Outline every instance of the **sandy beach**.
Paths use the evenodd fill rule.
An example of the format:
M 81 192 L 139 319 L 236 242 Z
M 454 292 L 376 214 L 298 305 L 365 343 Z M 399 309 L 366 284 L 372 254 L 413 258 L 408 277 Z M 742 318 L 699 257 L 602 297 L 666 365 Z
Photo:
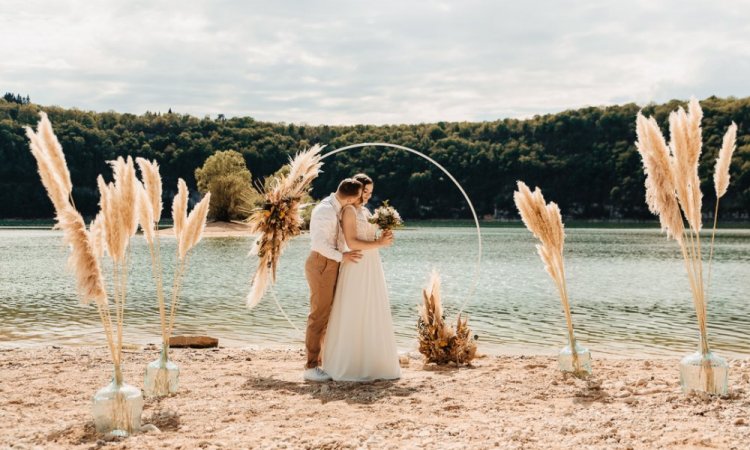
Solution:
M 594 449 L 699 448 L 745 449 L 750 445 L 750 359 L 731 360 L 730 394 L 722 399 L 681 394 L 678 382 L 677 359 L 647 360 L 594 360 L 594 376 L 589 380 L 581 380 L 558 373 L 554 357 L 490 356 L 477 360 L 473 368 L 424 367 L 418 354 L 409 355 L 399 381 L 358 384 L 332 382 L 319 384 L 302 381 L 303 350 L 221 348 L 204 350 L 174 349 L 171 354 L 182 370 L 179 394 L 168 398 L 146 400 L 142 418 L 149 431 L 117 441 L 95 434 L 90 409 L 93 393 L 107 383 L 110 371 L 109 356 L 104 348 L 43 347 L 0 350 L 0 448 L 148 449 L 153 448 L 294 448 L 319 449 L 378 448 L 590 448 Z M 125 381 L 142 388 L 142 372 L 146 364 L 158 356 L 158 348 L 150 346 L 125 352 Z
M 253 236 L 253 234 L 250 230 L 250 226 L 244 223 L 235 221 L 227 222 L 214 221 L 207 223 L 203 233 L 203 237 L 240 237 Z M 160 236 L 169 237 L 174 237 L 174 228 L 165 228 L 158 231 Z

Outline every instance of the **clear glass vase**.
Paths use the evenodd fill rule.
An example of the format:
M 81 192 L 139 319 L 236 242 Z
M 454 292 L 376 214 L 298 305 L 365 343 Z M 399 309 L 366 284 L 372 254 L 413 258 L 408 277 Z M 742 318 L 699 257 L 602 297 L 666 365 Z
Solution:
M 159 397 L 173 394 L 178 390 L 179 374 L 179 367 L 174 363 L 168 359 L 168 344 L 163 344 L 160 357 L 147 365 L 144 378 L 144 392 L 147 397 Z
M 110 384 L 97 392 L 93 399 L 93 412 L 96 431 L 100 433 L 121 436 L 127 436 L 135 432 L 139 431 L 141 423 L 141 415 L 144 403 L 143 397 L 140 389 L 124 383 L 120 369 L 116 366 L 114 375 Z
M 725 395 L 728 391 L 728 366 L 725 359 L 712 353 L 709 348 L 706 336 L 701 333 L 698 351 L 683 358 L 680 363 L 680 381 L 683 392 L 688 393 L 695 391 L 718 395 Z
M 589 350 L 580 346 L 574 341 L 575 354 L 571 350 L 571 345 L 565 346 L 560 352 L 558 356 L 559 369 L 563 372 L 569 372 L 579 376 L 592 375 L 591 360 L 591 355 Z

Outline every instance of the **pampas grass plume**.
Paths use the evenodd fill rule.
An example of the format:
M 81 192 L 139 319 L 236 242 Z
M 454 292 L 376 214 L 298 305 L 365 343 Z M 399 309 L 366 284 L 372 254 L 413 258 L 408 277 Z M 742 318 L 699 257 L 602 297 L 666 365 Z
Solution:
M 700 231 L 702 227 L 701 213 L 702 203 L 702 194 L 700 190 L 700 181 L 698 171 L 698 166 L 702 147 L 700 121 L 702 117 L 702 111 L 697 100 L 693 97 L 689 104 L 687 114 L 681 106 L 677 111 L 672 112 L 669 117 L 671 160 L 671 169 L 678 200 L 685 214 L 685 218 L 693 229 Z
M 106 243 L 104 234 L 105 230 L 104 231 L 103 217 L 100 211 L 95 218 L 90 224 L 89 229 L 89 235 L 91 240 L 91 244 L 94 254 L 98 258 L 102 258 L 106 247 Z
M 162 200 L 162 182 L 158 164 L 154 161 L 149 161 L 139 156 L 136 161 L 141 172 L 143 183 L 148 194 L 152 208 L 152 213 L 153 221 L 157 223 L 160 222 L 163 207 Z
M 100 208 L 104 231 L 104 235 L 108 253 L 114 262 L 118 262 L 123 259 L 128 237 L 125 231 L 120 218 L 120 198 L 113 183 L 105 183 L 103 177 L 99 174 L 97 181 L 100 193 Z
M 138 226 L 138 211 L 137 204 L 139 200 L 138 189 L 138 183 L 134 163 L 132 157 L 128 156 L 126 160 L 121 157 L 112 162 L 115 190 L 119 199 L 118 204 L 121 223 L 125 235 L 129 237 L 136 233 Z
M 551 251 L 562 253 L 564 243 L 565 235 L 560 213 L 559 208 L 553 201 L 547 205 L 541 191 L 538 187 L 532 192 L 524 182 L 518 181 L 517 185 L 518 189 L 514 194 L 514 200 L 524 224 L 532 233 L 537 238 L 541 241 L 543 245 Z
M 172 210 L 172 215 L 175 235 L 179 242 L 187 217 L 187 209 L 188 195 L 186 183 L 182 178 L 178 178 L 178 192 L 173 199 Z
M 261 260 L 254 276 L 251 282 L 251 287 L 246 299 L 246 306 L 249 308 L 254 308 L 259 303 L 267 289 L 270 279 L 270 277 L 268 265 Z
M 200 241 L 206 222 L 211 195 L 209 191 L 204 197 L 193 209 L 187 218 L 183 229 L 179 239 L 179 258 L 184 259 L 188 251 L 196 245 Z
M 107 298 L 102 273 L 83 218 L 70 202 L 72 187 L 70 176 L 60 144 L 45 113 L 41 113 L 41 119 L 37 127 L 39 132 L 35 133 L 27 126 L 25 130 L 30 142 L 30 150 L 36 160 L 42 182 L 55 208 L 57 223 L 56 227 L 62 230 L 64 242 L 72 248 L 68 261 L 69 267 L 75 272 L 77 289 L 84 305 L 93 300 L 99 304 L 107 305 Z
M 72 250 L 68 260 L 69 266 L 76 275 L 78 291 L 83 303 L 88 305 L 89 299 L 103 305 L 107 305 L 107 295 L 105 291 L 102 273 L 82 217 L 73 207 L 70 206 L 57 213 L 58 227 L 64 231 L 64 242 L 70 245 Z
M 443 311 L 441 295 L 441 279 L 437 270 L 433 270 L 430 277 L 429 286 L 423 293 L 423 306 L 419 309 L 423 320 L 427 323 L 429 320 L 429 306 L 430 298 L 433 299 L 434 312 L 436 317 L 443 317 Z
M 676 188 L 669 151 L 663 136 L 655 119 L 646 117 L 639 111 L 636 121 L 636 128 L 637 136 L 636 147 L 642 158 L 646 177 L 645 183 L 646 191 L 646 202 L 651 212 L 659 216 L 662 231 L 666 232 L 667 236 L 681 242 L 683 238 L 684 225 L 677 198 L 675 194 Z
M 40 112 L 41 119 L 38 126 L 38 131 L 47 148 L 47 153 L 52 164 L 62 183 L 62 187 L 69 196 L 72 191 L 72 184 L 70 175 L 62 148 L 52 128 L 52 126 L 45 112 Z
M 715 166 L 714 181 L 717 199 L 722 197 L 727 191 L 730 179 L 729 171 L 733 153 L 736 147 L 736 142 L 737 126 L 733 121 L 723 138 L 723 143 L 719 153 Z
M 139 182 L 138 185 L 138 214 L 140 226 L 143 231 L 144 237 L 149 244 L 153 243 L 154 235 L 154 225 L 153 208 L 151 203 L 151 199 L 145 187 Z
M 41 180 L 55 209 L 59 211 L 65 208 L 68 203 L 70 191 L 66 190 L 65 185 L 57 171 L 57 169 L 51 159 L 47 150 L 45 143 L 39 135 L 35 133 L 30 127 L 25 127 L 26 134 L 30 141 L 30 150 L 36 161 Z

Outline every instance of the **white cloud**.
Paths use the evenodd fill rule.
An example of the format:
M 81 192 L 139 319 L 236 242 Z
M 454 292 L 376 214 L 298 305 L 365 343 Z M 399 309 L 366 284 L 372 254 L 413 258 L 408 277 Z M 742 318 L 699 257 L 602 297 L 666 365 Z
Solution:
M 0 23 L 0 90 L 29 94 L 35 102 L 87 109 L 134 112 L 174 110 L 202 116 L 206 114 L 248 115 L 260 120 L 315 123 L 408 123 L 447 120 L 489 120 L 505 117 L 522 117 L 590 105 L 653 101 L 714 95 L 750 96 L 750 19 L 750 5 L 742 1 L 716 7 L 706 2 L 666 1 L 473 1 L 317 1 L 249 2 L 184 0 L 166 2 L 132 1 L 86 2 L 81 0 L 45 1 L 6 1 Z

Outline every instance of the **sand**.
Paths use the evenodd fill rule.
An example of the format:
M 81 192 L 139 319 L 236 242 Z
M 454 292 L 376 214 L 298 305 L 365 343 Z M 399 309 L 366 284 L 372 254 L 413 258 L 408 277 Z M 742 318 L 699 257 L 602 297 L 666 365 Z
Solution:
M 176 349 L 171 352 L 182 371 L 179 394 L 168 398 L 146 400 L 142 419 L 151 431 L 117 441 L 95 434 L 90 409 L 93 392 L 108 383 L 110 372 L 109 356 L 104 348 L 49 347 L 0 350 L 0 448 L 147 448 L 213 449 L 270 448 L 344 449 L 349 448 L 511 448 L 641 449 L 660 448 L 750 448 L 750 359 L 731 360 L 730 394 L 722 399 L 681 394 L 678 382 L 677 360 L 594 360 L 594 377 L 586 382 L 557 372 L 554 357 L 498 356 L 479 359 L 473 368 L 439 368 L 425 365 L 412 353 L 399 381 L 358 384 L 330 382 L 320 384 L 302 382 L 303 350 L 285 350 L 226 348 L 202 350 Z M 141 388 L 144 365 L 158 356 L 158 348 L 151 346 L 126 352 L 125 380 Z
M 241 222 L 222 222 L 216 221 L 207 223 L 202 236 L 205 238 L 216 237 L 238 237 L 255 236 L 250 230 L 250 226 Z M 159 236 L 174 237 L 174 228 L 167 228 L 159 230 Z

